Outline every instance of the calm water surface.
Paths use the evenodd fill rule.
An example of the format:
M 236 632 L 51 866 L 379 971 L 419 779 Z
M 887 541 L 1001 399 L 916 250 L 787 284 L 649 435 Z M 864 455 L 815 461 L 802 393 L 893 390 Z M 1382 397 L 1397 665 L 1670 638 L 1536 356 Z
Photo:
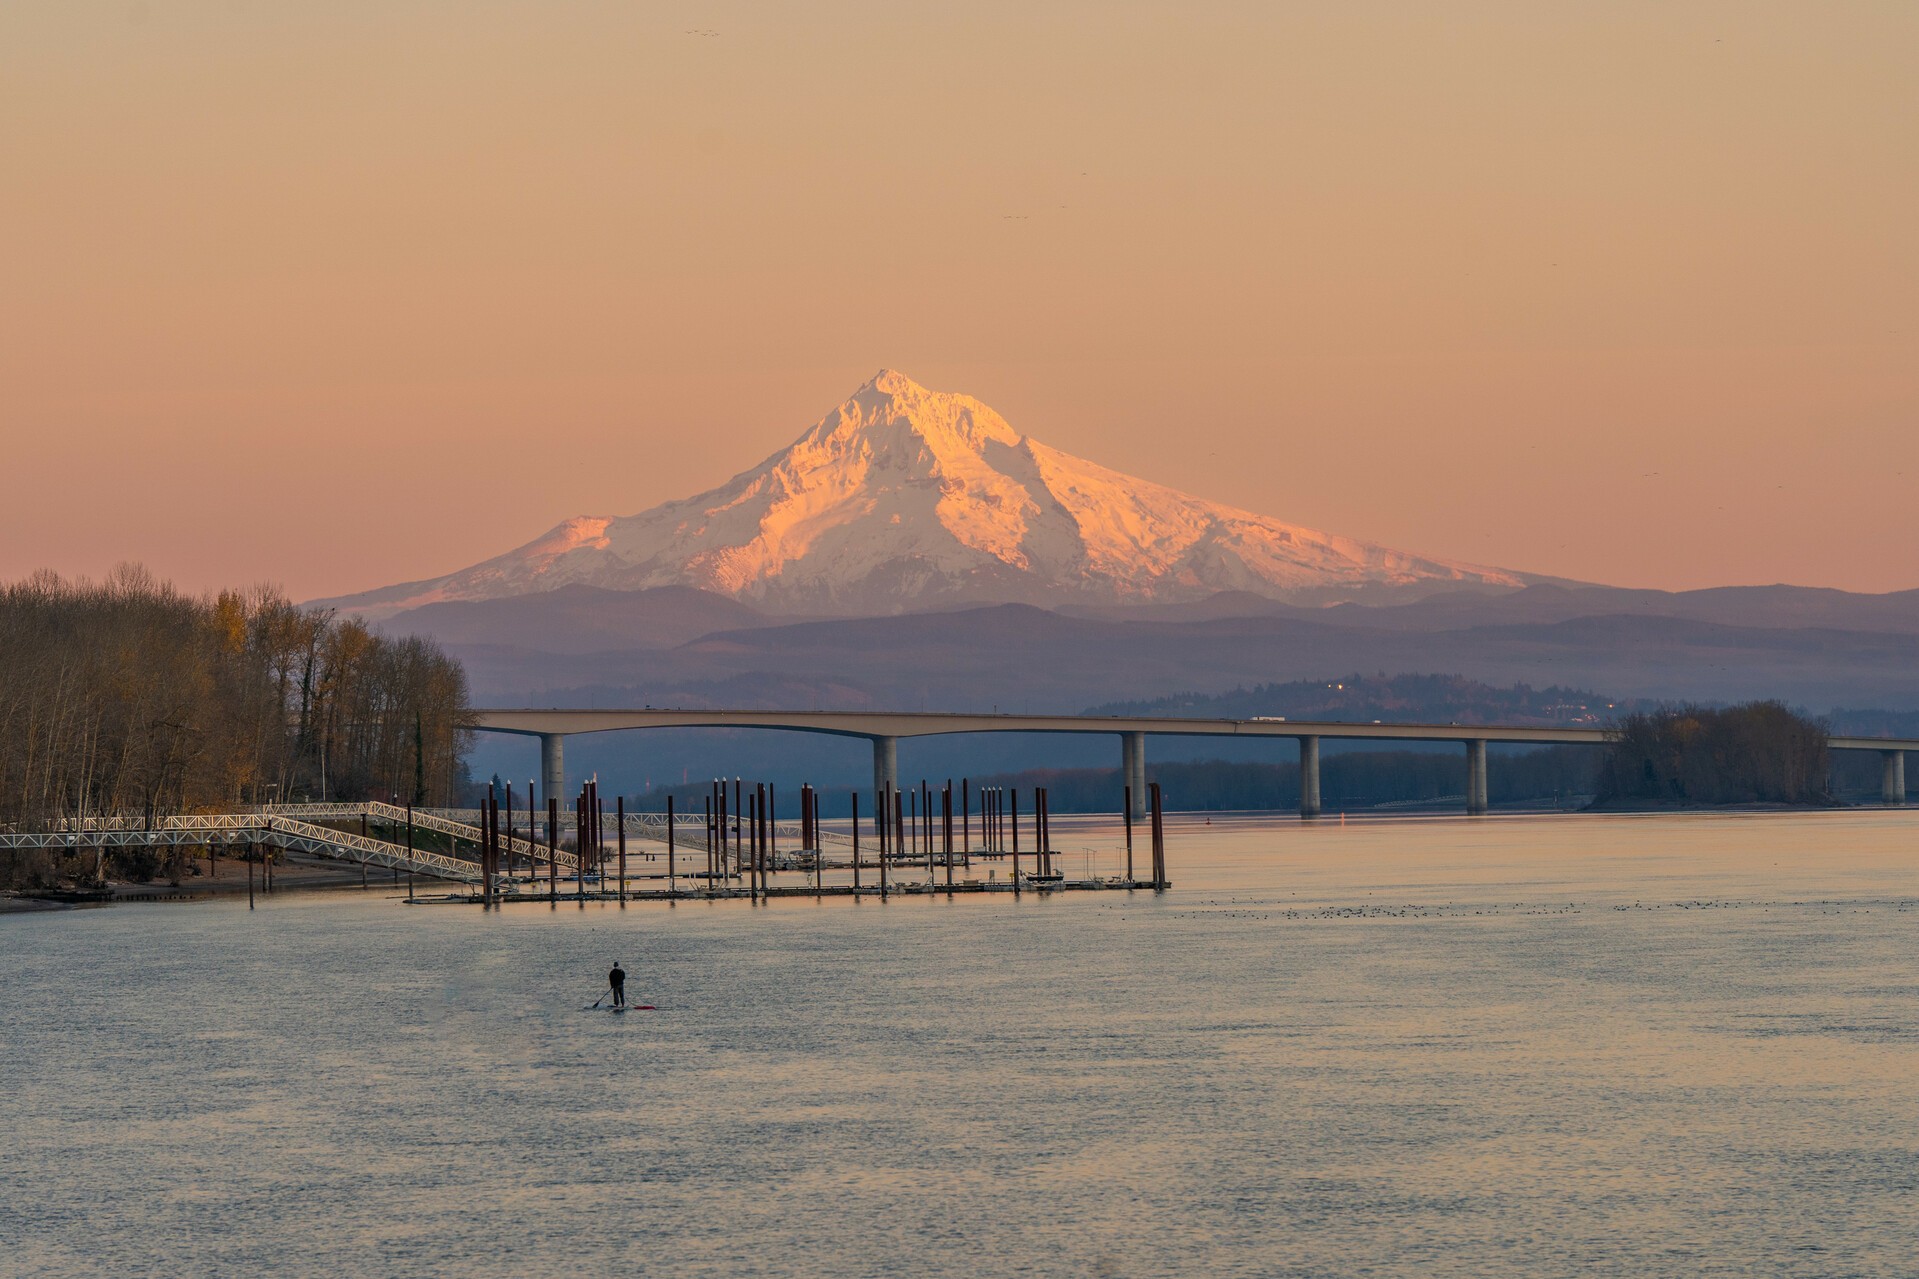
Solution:
M 145 1275 L 1901 1275 L 1915 1272 L 1919 1197 L 1919 814 L 1851 814 L 1172 825 L 1170 892 L 1003 898 L 508 908 L 404 907 L 383 893 L 282 896 L 264 904 L 152 905 L 0 919 L 0 1274 L 44 1276 Z M 615 958 L 656 1014 L 586 1013 Z M 1111 847 L 1112 831 L 1059 821 L 1062 845 Z

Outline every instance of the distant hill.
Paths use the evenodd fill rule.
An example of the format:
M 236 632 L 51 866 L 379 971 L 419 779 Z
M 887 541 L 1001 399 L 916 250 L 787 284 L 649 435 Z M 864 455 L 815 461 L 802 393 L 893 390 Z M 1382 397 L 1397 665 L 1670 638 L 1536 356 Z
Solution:
M 398 612 L 379 625 L 385 632 L 429 636 L 451 646 L 487 646 L 536 652 L 578 654 L 617 649 L 671 648 L 714 631 L 742 629 L 764 624 L 769 620 L 745 603 L 690 587 L 672 586 L 636 591 L 613 591 L 575 583 L 537 595 L 521 595 L 489 600 L 440 602 Z
M 1403 631 L 1337 620 L 1337 609 L 1306 616 L 1228 617 L 1188 621 L 1121 621 L 1065 614 L 1020 604 L 944 612 L 792 623 L 757 617 L 753 625 L 713 631 L 677 645 L 652 647 L 626 642 L 589 652 L 592 632 L 561 625 L 517 633 L 524 644 L 444 642 L 466 664 L 476 700 L 554 705 L 591 694 L 595 704 L 712 705 L 1077 712 L 1090 705 L 1168 697 L 1183 689 L 1206 695 L 1274 683 L 1333 680 L 1356 671 L 1444 671 L 1494 687 L 1604 689 L 1610 698 L 1731 703 L 1771 696 L 1808 708 L 1850 706 L 1919 710 L 1919 634 L 1803 627 L 1768 628 L 1626 614 L 1579 617 L 1563 621 Z
M 1676 592 L 1537 582 L 1512 592 L 1458 586 L 1403 603 L 1340 602 L 1324 606 L 1267 599 L 1243 591 L 1223 592 L 1202 601 L 1172 605 L 1094 607 L 1067 605 L 1059 609 L 1072 615 L 1111 621 L 1187 621 L 1255 617 L 1309 620 L 1370 630 L 1416 632 L 1498 625 L 1546 625 L 1593 617 L 1664 618 L 1761 629 L 1822 629 L 1908 634 L 1919 633 L 1919 589 L 1874 595 L 1787 585 L 1725 587 Z
M 1538 690 L 1523 682 L 1500 688 L 1455 674 L 1351 675 L 1333 680 L 1303 680 L 1238 688 L 1215 694 L 1186 693 L 1148 700 L 1105 703 L 1086 710 L 1089 715 L 1159 716 L 1243 719 L 1265 717 L 1337 722 L 1451 723 L 1468 722 L 1552 726 L 1601 726 L 1641 706 L 1640 702 L 1555 685 Z

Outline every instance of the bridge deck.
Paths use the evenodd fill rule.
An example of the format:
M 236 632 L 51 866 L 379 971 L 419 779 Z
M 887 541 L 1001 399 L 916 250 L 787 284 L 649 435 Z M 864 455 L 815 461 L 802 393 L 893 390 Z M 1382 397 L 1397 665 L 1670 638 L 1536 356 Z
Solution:
M 1612 730 L 1606 727 L 1519 726 L 1484 724 L 1423 724 L 1293 720 L 903 712 L 820 712 L 723 710 L 494 708 L 474 711 L 475 726 L 484 731 L 532 735 L 559 735 L 655 728 L 751 728 L 871 738 L 904 738 L 973 733 L 1085 733 L 1338 739 L 1597 745 L 1608 741 Z M 1919 750 L 1919 739 L 1834 736 L 1829 746 L 1842 750 Z

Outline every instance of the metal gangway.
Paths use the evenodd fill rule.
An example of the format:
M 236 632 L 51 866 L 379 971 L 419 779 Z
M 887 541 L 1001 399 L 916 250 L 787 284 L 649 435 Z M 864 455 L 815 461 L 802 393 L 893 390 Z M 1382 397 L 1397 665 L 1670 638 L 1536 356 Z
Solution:
M 256 810 L 251 812 L 141 817 L 68 818 L 52 822 L 46 831 L 0 832 L 0 849 L 49 849 L 77 851 L 109 847 L 161 848 L 260 845 L 364 865 L 403 870 L 452 881 L 477 883 L 482 879 L 478 862 L 334 829 L 286 813 Z
M 311 822 L 365 820 L 394 829 L 403 829 L 410 819 L 416 828 L 429 830 L 480 846 L 484 834 L 479 825 L 480 813 L 478 809 L 412 809 L 376 801 L 360 802 L 296 803 L 262 806 L 258 811 L 271 815 L 280 815 Z M 501 848 L 515 857 L 543 863 L 549 862 L 566 871 L 578 871 L 577 855 L 501 832 Z

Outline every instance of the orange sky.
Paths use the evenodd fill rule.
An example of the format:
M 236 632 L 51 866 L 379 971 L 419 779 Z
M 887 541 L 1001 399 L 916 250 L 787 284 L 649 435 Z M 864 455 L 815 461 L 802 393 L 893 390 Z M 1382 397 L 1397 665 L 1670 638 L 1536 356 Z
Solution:
M 10 479 L 0 509 L 0 579 L 42 566 L 89 575 L 132 557 L 192 587 L 273 579 L 303 598 L 442 573 L 509 548 L 575 513 L 626 514 L 712 485 L 782 446 L 882 365 L 985 399 L 1023 431 L 1104 464 L 1289 520 L 1439 555 L 1619 584 L 1670 587 L 1781 580 L 1875 591 L 1919 586 L 1919 4 L 1889 3 L 1220 4 L 1034 3 L 792 5 L 563 0 L 530 3 L 45 3 L 0 6 L 0 416 Z

